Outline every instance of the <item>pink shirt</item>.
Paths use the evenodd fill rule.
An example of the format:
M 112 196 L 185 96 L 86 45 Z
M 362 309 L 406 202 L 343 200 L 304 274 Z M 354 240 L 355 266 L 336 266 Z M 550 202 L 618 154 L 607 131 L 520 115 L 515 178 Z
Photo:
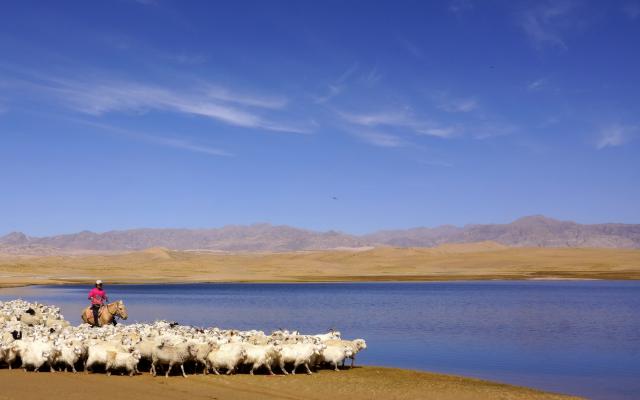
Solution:
M 103 305 L 106 301 L 107 303 L 108 299 L 105 291 L 96 287 L 94 287 L 89 293 L 88 297 L 91 301 L 92 305 Z

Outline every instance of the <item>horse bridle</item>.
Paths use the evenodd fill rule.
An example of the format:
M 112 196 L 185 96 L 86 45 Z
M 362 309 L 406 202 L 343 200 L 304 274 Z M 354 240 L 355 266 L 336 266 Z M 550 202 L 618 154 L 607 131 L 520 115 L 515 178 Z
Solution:
M 115 305 L 115 310 L 114 312 L 110 312 L 112 311 L 108 308 L 112 305 L 110 304 L 107 304 L 107 309 L 110 314 L 115 317 L 120 315 L 118 315 L 119 310 L 119 306 L 117 302 L 112 304 Z

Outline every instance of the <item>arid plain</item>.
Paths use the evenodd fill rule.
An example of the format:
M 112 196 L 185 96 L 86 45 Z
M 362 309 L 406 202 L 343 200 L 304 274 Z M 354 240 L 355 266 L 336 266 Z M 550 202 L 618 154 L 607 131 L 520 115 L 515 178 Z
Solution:
M 311 282 L 334 281 L 405 281 L 523 279 L 640 279 L 640 249 L 552 248 L 531 248 L 509 247 L 492 242 L 443 245 L 435 248 L 399 248 L 385 247 L 355 250 L 312 251 L 277 253 L 224 253 L 187 251 L 173 251 L 162 248 L 153 248 L 138 252 L 99 254 L 69 254 L 50 256 L 24 256 L 8 255 L 0 256 L 0 286 L 14 286 L 42 284 L 88 283 L 98 277 L 110 283 L 250 282 Z

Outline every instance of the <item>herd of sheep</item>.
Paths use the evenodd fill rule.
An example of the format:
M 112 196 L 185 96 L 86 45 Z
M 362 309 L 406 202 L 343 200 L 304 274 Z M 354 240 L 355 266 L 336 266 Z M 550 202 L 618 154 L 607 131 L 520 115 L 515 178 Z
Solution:
M 173 367 L 179 367 L 182 376 L 186 377 L 185 364 L 192 371 L 219 375 L 221 369 L 230 374 L 247 370 L 253 375 L 256 370 L 262 368 L 272 375 L 278 370 L 285 374 L 295 374 L 299 366 L 310 375 L 313 369 L 328 366 L 337 371 L 340 363 L 343 367 L 346 359 L 351 359 L 352 367 L 357 353 L 367 347 L 363 339 L 343 340 L 339 331 L 331 330 L 326 334 L 303 335 L 296 331 L 278 330 L 268 335 L 261 331 L 224 330 L 217 328 L 197 328 L 159 320 L 152 324 L 110 325 L 97 328 L 87 325 L 71 326 L 62 316 L 58 307 L 19 300 L 0 302 L 0 365 L 5 365 L 9 368 L 20 365 L 25 371 L 30 370 L 37 372 L 43 367 L 53 372 L 65 370 L 77 372 L 77 368 L 87 371 L 104 370 L 109 375 L 114 371 L 134 375 L 146 367 L 154 377 L 160 368 L 168 377 Z

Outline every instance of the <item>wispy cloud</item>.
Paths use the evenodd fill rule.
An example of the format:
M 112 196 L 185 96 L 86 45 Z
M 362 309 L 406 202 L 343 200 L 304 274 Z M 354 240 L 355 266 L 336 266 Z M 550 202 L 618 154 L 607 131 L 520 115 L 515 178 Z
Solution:
M 640 16 L 640 3 L 636 2 L 630 2 L 624 5 L 623 4 L 622 10 L 625 15 L 632 20 L 638 19 Z
M 613 124 L 600 130 L 596 144 L 596 148 L 599 150 L 609 147 L 614 147 L 621 146 L 630 141 L 634 135 L 638 132 L 639 128 L 636 126 L 625 126 L 617 124 Z
M 365 142 L 372 145 L 379 147 L 395 148 L 405 146 L 406 142 L 401 138 L 397 136 L 392 134 L 374 131 L 364 130 L 355 130 L 351 132 Z
M 351 123 L 364 126 L 392 125 L 408 127 L 412 127 L 416 124 L 415 121 L 404 113 L 391 111 L 385 111 L 374 113 L 352 113 L 339 111 L 338 113 L 342 118 Z
M 134 112 L 141 113 L 151 110 L 167 111 L 201 116 L 231 125 L 249 128 L 295 133 L 310 133 L 309 129 L 278 121 L 264 116 L 264 110 L 282 108 L 288 103 L 285 98 L 254 96 L 245 94 L 214 85 L 201 85 L 195 88 L 175 88 L 130 81 L 101 79 L 41 78 L 34 81 L 19 81 L 29 88 L 55 97 L 62 104 L 75 111 L 96 116 L 116 112 Z
M 434 105 L 437 109 L 450 113 L 469 113 L 480 109 L 480 104 L 476 98 L 468 96 L 460 96 L 452 95 L 447 91 L 435 91 L 426 94 L 431 98 Z
M 331 100 L 345 92 L 348 88 L 357 84 L 364 87 L 371 88 L 375 86 L 383 78 L 377 66 L 368 70 L 359 67 L 357 63 L 355 63 L 341 74 L 338 78 L 334 80 L 321 90 L 323 94 L 311 96 L 314 103 L 319 104 L 327 103 Z
M 449 112 L 470 112 L 476 110 L 478 107 L 478 103 L 475 99 L 469 98 L 463 98 L 459 99 L 448 99 L 441 101 L 438 107 L 442 110 Z
M 343 90 L 343 86 L 333 84 L 329 84 L 326 91 L 323 95 L 315 96 L 313 98 L 314 102 L 318 104 L 326 103 L 333 98 L 339 95 Z
M 187 140 L 175 138 L 157 137 L 148 137 L 149 140 L 155 143 L 166 146 L 190 151 L 200 153 L 216 156 L 233 156 L 233 154 L 223 150 L 200 144 L 193 143 Z
M 578 8 L 579 4 L 577 1 L 567 0 L 557 0 L 540 3 L 533 3 L 536 5 L 523 11 L 518 19 L 518 23 L 535 47 L 542 48 L 547 45 L 564 49 L 568 48 L 562 34 L 568 29 L 581 23 L 571 14 Z
M 537 91 L 543 89 L 547 84 L 547 80 L 544 78 L 540 78 L 535 80 L 528 83 L 527 86 L 527 90 L 532 91 Z
M 172 148 L 214 156 L 231 157 L 233 154 L 221 149 L 193 142 L 187 139 L 178 137 L 170 137 L 153 135 L 148 133 L 121 128 L 107 124 L 79 119 L 66 119 L 77 124 L 88 126 L 107 132 L 123 136 L 136 140 Z
M 373 113 L 354 113 L 338 111 L 338 115 L 346 121 L 355 125 L 372 128 L 378 127 L 401 128 L 410 130 L 413 134 L 433 136 L 443 138 L 448 138 L 456 135 L 459 131 L 454 127 L 448 127 L 429 121 L 418 119 L 407 112 L 399 111 L 384 111 Z
M 283 109 L 288 103 L 288 99 L 281 97 L 266 97 L 240 93 L 236 91 L 233 91 L 223 87 L 209 85 L 206 90 L 206 95 L 211 98 L 228 102 L 249 106 L 271 109 Z
M 438 137 L 443 138 L 447 138 L 455 136 L 460 133 L 460 129 L 456 127 L 432 127 L 428 128 L 422 128 L 417 130 L 417 132 L 425 135 Z
M 374 67 L 367 73 L 363 75 L 360 79 L 361 82 L 366 86 L 371 87 L 375 85 L 381 80 L 382 76 L 383 75 L 379 72 L 377 67 Z
M 359 68 L 357 63 L 355 63 L 348 68 L 336 79 L 332 82 L 327 85 L 324 95 L 313 96 L 313 101 L 318 104 L 322 104 L 327 102 L 342 93 L 346 87 L 346 83 Z

